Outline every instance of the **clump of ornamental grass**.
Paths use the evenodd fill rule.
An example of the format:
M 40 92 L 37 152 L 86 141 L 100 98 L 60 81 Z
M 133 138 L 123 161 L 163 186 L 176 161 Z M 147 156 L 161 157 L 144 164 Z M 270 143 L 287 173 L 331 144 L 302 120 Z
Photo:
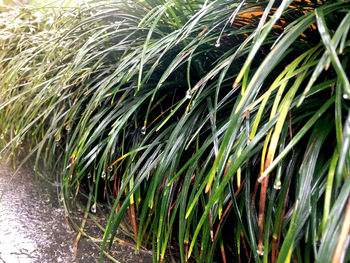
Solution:
M 72 218 L 83 197 L 87 199 L 84 217 L 95 220 L 94 213 L 106 206 L 110 212 L 107 224 L 101 227 L 105 233 L 100 248 L 106 252 L 119 229 L 135 239 L 136 252 L 144 247 L 152 249 L 154 262 L 163 262 L 166 256 L 181 261 L 211 262 L 215 260 L 242 262 L 339 262 L 350 259 L 346 241 L 349 233 L 350 207 L 349 149 L 350 135 L 349 94 L 349 39 L 350 11 L 348 2 L 296 1 L 161 1 L 147 1 L 115 3 L 90 3 L 74 9 L 19 9 L 14 17 L 2 12 L 2 17 L 9 16 L 17 26 L 1 28 L 2 43 L 0 125 L 3 150 L 17 151 L 21 140 L 28 141 L 37 157 L 37 165 L 44 162 L 44 169 L 59 170 L 59 180 L 62 185 L 61 196 L 68 215 L 77 229 L 83 230 L 85 223 L 78 227 Z M 38 11 L 44 14 L 39 23 L 35 18 Z

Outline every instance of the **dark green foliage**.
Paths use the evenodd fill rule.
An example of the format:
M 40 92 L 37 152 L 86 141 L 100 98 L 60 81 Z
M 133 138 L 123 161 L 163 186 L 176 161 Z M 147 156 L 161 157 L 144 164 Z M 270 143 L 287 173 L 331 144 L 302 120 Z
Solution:
M 44 163 L 46 169 L 59 169 L 62 186 L 61 194 L 67 213 L 74 213 L 79 197 L 90 194 L 93 211 L 102 203 L 111 210 L 101 249 L 106 249 L 123 222 L 129 235 L 135 238 L 137 249 L 153 247 L 154 261 L 163 261 L 165 256 L 176 254 L 176 260 L 206 262 L 226 259 L 233 262 L 289 262 L 294 258 L 299 262 L 329 262 L 333 259 L 341 229 L 350 192 L 349 173 L 350 112 L 349 51 L 350 4 L 346 1 L 266 1 L 147 1 L 111 3 L 90 2 L 79 8 L 21 9 L 1 13 L 2 18 L 14 20 L 1 28 L 0 125 L 2 152 L 9 150 L 16 153 L 23 139 L 29 142 L 39 161 Z M 42 12 L 53 20 L 46 19 L 36 12 Z

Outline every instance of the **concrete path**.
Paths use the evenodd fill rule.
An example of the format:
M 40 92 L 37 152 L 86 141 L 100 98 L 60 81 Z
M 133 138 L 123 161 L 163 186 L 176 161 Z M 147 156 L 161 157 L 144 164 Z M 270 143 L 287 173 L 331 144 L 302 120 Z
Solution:
M 51 262 L 97 262 L 99 252 L 97 248 L 93 245 L 91 240 L 82 238 L 79 245 L 77 258 L 74 258 L 74 250 L 73 245 L 76 237 L 76 233 L 70 230 L 65 218 L 63 209 L 52 204 L 52 197 L 47 193 L 43 193 L 40 199 L 36 188 L 33 171 L 28 168 L 21 169 L 17 175 L 12 177 L 14 170 L 6 164 L 0 164 L 0 191 L 6 190 L 0 201 L 0 262 L 12 263 Z M 133 248 L 117 245 L 113 249 L 112 253 L 121 263 L 128 262 L 138 262 L 138 256 L 134 255 Z M 143 262 L 151 262 L 151 257 L 147 254 L 148 258 Z M 103 262 L 113 262 L 106 258 Z

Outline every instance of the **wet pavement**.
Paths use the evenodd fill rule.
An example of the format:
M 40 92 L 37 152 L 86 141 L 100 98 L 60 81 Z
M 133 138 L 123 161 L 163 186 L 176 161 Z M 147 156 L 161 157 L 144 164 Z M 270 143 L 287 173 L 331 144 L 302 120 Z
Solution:
M 0 164 L 0 194 L 4 189 L 5 191 L 0 201 L 0 262 L 12 263 L 57 262 L 98 262 L 99 250 L 90 239 L 82 237 L 79 243 L 77 257 L 74 256 L 74 244 L 77 234 L 76 232 L 72 231 L 66 221 L 63 209 L 59 207 L 56 197 L 51 194 L 48 190 L 41 190 L 41 199 L 39 196 L 34 178 L 34 172 L 29 168 L 22 168 L 16 176 L 12 177 L 14 170 L 6 164 Z M 128 246 L 115 244 L 110 252 L 116 260 L 122 263 L 139 262 L 139 257 L 134 254 L 134 250 Z M 150 254 L 144 255 L 144 262 L 152 262 Z M 104 258 L 103 262 L 112 262 L 110 259 Z

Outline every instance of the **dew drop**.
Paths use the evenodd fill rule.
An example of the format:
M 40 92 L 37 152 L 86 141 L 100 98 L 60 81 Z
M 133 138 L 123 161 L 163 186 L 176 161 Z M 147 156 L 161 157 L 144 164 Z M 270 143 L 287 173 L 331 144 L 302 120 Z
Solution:
M 191 90 L 187 90 L 186 95 L 186 100 L 191 99 L 192 95 L 192 94 Z
M 143 126 L 141 129 L 141 134 L 144 135 L 146 134 L 146 126 Z
M 101 176 L 103 179 L 106 178 L 106 173 L 103 171 L 101 175 Z
M 113 171 L 113 167 L 108 167 L 108 171 L 111 172 Z
M 258 248 L 257 253 L 259 256 L 263 256 L 264 254 L 264 250 L 262 250 L 264 249 L 260 250 Z
M 4 135 L 2 134 L 1 133 L 0 139 L 4 139 Z
M 68 132 L 70 130 L 70 126 L 68 125 L 66 125 L 65 128 Z
M 216 41 L 215 47 L 217 48 L 220 47 L 220 40 Z
M 343 99 L 347 99 L 345 100 L 349 99 L 349 94 L 345 93 L 343 95 Z
M 96 203 L 94 203 L 91 208 L 91 212 L 94 213 L 96 213 Z
M 275 181 L 274 188 L 277 190 L 281 189 L 281 181 L 280 180 L 276 182 Z
M 87 178 L 90 179 L 91 177 L 91 173 L 88 173 Z

